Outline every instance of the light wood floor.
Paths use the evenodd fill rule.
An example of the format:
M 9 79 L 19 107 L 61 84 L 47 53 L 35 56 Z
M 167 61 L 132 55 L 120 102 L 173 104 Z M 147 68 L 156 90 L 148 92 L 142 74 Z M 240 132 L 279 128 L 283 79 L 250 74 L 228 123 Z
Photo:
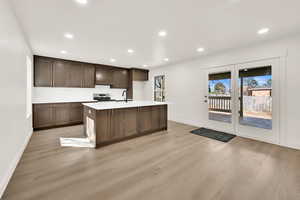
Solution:
M 4 195 L 3 200 L 152 200 L 270 200 L 300 200 L 300 151 L 290 149 L 238 137 L 227 144 L 189 133 L 194 127 L 171 122 L 168 131 L 162 132 L 112 145 L 100 149 L 64 148 L 59 147 L 59 136 L 81 136 L 83 126 L 78 126 L 35 132 L 26 150 Z

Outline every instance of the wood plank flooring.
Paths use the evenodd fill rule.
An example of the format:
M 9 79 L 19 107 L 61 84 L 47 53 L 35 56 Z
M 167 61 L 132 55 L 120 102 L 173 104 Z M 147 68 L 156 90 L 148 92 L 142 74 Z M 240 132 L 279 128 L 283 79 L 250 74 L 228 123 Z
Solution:
M 243 138 L 237 137 L 228 143 L 224 143 L 188 133 L 196 127 L 170 122 L 169 130 L 115 144 L 98 149 L 94 149 L 59 147 L 59 136 L 75 137 L 82 136 L 83 126 L 77 126 L 47 130 L 35 132 L 12 178 L 2 200 L 151 200 L 283 200 L 300 200 L 300 151 Z

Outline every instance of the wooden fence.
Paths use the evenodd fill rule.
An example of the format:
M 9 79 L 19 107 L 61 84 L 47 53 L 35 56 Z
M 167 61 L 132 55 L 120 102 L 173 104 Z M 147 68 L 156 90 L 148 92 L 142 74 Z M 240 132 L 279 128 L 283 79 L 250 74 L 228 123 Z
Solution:
M 249 112 L 264 112 L 271 113 L 272 111 L 272 97 L 270 96 L 243 96 L 243 107 L 244 111 Z

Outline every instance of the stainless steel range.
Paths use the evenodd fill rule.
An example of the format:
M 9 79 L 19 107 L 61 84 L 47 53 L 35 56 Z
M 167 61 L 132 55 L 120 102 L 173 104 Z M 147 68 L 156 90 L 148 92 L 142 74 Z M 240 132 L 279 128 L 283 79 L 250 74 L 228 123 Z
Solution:
M 94 95 L 93 93 L 93 99 L 99 101 L 113 101 L 110 96 L 110 94 L 99 93 L 95 93 Z

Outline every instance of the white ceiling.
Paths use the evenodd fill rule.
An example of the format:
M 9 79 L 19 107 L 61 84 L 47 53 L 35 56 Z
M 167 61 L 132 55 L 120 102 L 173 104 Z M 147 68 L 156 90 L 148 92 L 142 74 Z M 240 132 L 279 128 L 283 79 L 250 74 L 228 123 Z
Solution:
M 300 30 L 300 16 L 299 12 L 300 0 L 89 0 L 87 5 L 80 5 L 73 0 L 12 0 L 17 15 L 35 54 L 106 64 L 110 64 L 110 58 L 116 58 L 114 65 L 126 67 L 140 67 L 146 63 L 149 67 L 167 64 L 163 58 L 169 58 L 169 63 L 176 62 L 231 48 L 247 45 L 269 39 L 277 38 Z M 264 27 L 270 27 L 270 34 L 263 36 L 256 35 L 257 30 Z M 68 40 L 63 36 L 67 31 L 74 34 L 74 40 Z M 158 37 L 159 30 L 166 30 L 169 34 L 164 38 Z M 205 53 L 200 53 L 195 50 L 199 47 L 205 47 Z M 126 52 L 130 48 L 136 51 L 132 56 Z M 65 50 L 69 53 L 64 55 L 59 52 Z

